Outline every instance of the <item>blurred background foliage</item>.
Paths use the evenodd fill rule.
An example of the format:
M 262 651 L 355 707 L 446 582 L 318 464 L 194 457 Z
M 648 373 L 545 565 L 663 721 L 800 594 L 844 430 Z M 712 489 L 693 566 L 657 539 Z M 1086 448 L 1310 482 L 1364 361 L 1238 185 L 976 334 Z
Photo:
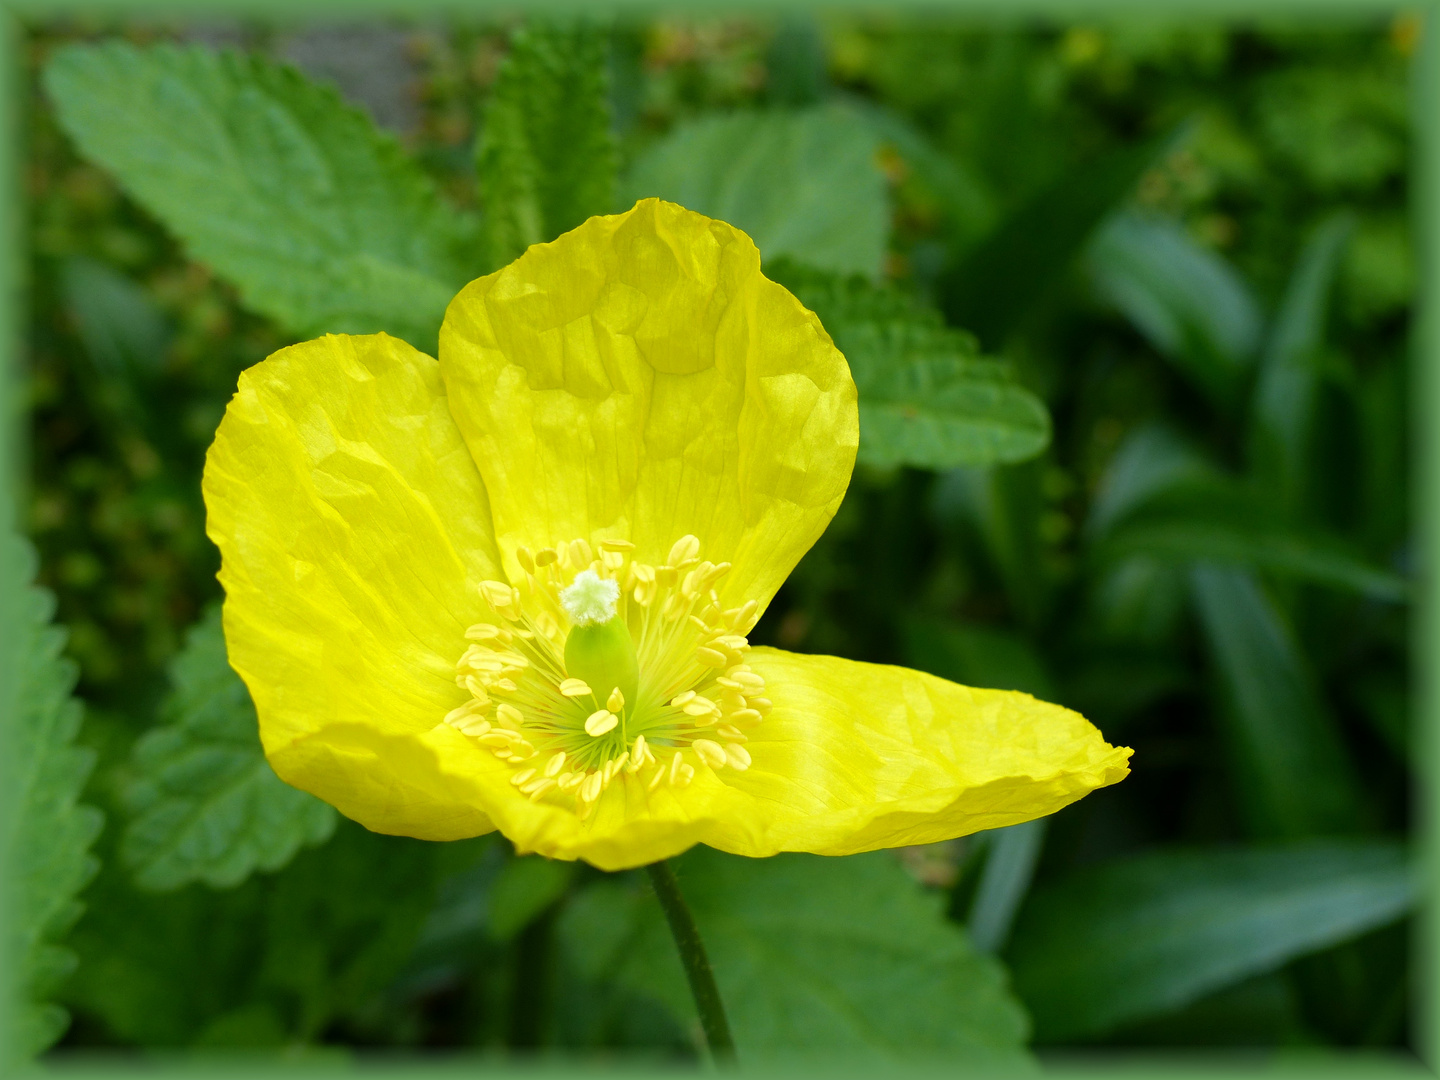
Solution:
M 656 911 L 636 878 L 516 856 L 496 837 L 443 845 L 372 835 L 277 781 L 260 756 L 249 697 L 225 665 L 198 481 L 204 453 L 241 370 L 315 329 L 357 329 L 381 298 L 413 323 L 381 324 L 433 349 L 433 298 L 596 213 L 657 193 L 746 228 L 776 276 L 819 313 L 851 360 L 862 397 L 862 461 L 836 521 L 779 594 L 754 637 L 786 648 L 908 664 L 966 683 L 1025 690 L 1079 709 L 1135 754 L 1133 776 L 1042 822 L 896 854 L 750 862 L 698 850 L 678 862 L 729 1003 L 741 1052 L 792 1048 L 1002 1057 L 1066 1046 L 1409 1046 L 1409 741 L 1407 348 L 1414 277 L 1407 198 L 1409 64 L 1419 20 L 1210 24 L 1133 19 L 1075 25 L 998 25 L 899 16 L 651 21 L 562 29 L 456 19 L 342 25 L 34 23 L 27 34 L 31 465 L 27 528 L 68 645 L 62 658 L 41 591 L 17 617 L 34 641 L 28 721 L 41 779 L 24 794 L 69 846 L 19 839 L 32 858 L 31 1047 L 461 1047 L 630 1051 L 693 1058 L 698 1031 Z M 274 151 L 275 250 L 300 268 L 276 282 L 238 257 L 201 213 L 209 192 L 151 180 L 192 132 L 123 128 L 104 119 L 145 78 L 176 108 L 261 86 L 315 139 L 342 127 L 411 224 L 351 234 L 314 214 Z M 188 52 L 62 51 L 67 44 L 121 41 L 247 50 L 332 84 L 404 148 L 275 67 L 214 66 Z M 410 268 L 403 289 L 322 280 L 328 243 L 351 243 Z M 65 697 L 76 678 L 84 726 Z

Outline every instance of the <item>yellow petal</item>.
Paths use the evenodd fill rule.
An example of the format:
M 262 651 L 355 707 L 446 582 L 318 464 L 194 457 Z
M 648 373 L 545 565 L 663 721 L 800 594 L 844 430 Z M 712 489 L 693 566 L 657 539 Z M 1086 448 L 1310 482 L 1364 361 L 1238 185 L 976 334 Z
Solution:
M 790 849 L 837 856 L 884 847 L 927 843 L 1012 824 L 1052 813 L 1096 788 L 1115 783 L 1128 774 L 1129 749 L 1112 747 L 1080 714 L 1018 692 L 969 688 L 909 669 L 757 648 L 747 656 L 748 665 L 764 677 L 773 708 L 763 722 L 748 733 L 749 769 L 720 773 L 727 785 L 749 797 L 747 809 L 724 820 L 704 838 L 712 846 L 743 855 L 763 856 Z
M 451 302 L 441 333 L 441 363 L 454 414 L 488 488 L 500 549 L 513 561 L 518 546 L 538 550 L 573 538 L 630 540 L 639 563 L 663 564 L 674 542 L 690 533 L 702 540 L 701 559 L 735 564 L 718 588 L 727 600 L 755 599 L 763 606 L 831 519 L 848 485 L 858 440 L 856 393 L 847 364 L 815 317 L 784 289 L 762 276 L 755 245 L 739 229 L 651 198 L 624 214 L 594 218 L 552 243 L 534 246 L 507 268 L 471 283 Z
M 221 548 L 225 630 L 231 664 L 246 682 L 257 707 L 265 750 L 281 778 L 324 799 L 371 829 L 438 840 L 478 834 L 494 828 L 469 787 L 448 779 L 427 738 L 438 724 L 465 748 L 471 741 L 440 721 L 470 696 L 453 681 L 467 628 L 486 617 L 478 583 L 500 575 L 484 486 L 448 410 L 437 362 L 397 339 L 381 334 L 357 337 L 332 335 L 285 349 L 244 373 L 208 454 L 204 477 L 208 535 Z

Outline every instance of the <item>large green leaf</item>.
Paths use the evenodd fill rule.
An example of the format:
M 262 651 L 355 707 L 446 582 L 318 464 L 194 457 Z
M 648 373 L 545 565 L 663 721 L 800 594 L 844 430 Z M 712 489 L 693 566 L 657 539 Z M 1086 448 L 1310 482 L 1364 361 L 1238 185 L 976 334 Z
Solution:
M 642 156 L 631 169 L 622 185 L 627 201 L 655 195 L 730 223 L 750 235 L 767 261 L 785 255 L 825 270 L 878 277 L 888 241 L 889 215 L 885 182 L 875 159 L 879 141 L 874 129 L 858 115 L 840 104 L 797 110 L 781 109 L 707 117 L 682 124 Z
M 997 347 L 1035 303 L 1043 298 L 1076 258 L 1099 223 L 1128 195 L 1143 172 L 1176 140 L 1174 134 L 1112 151 L 1068 172 L 1022 204 L 944 274 L 941 281 L 942 305 L 949 322 L 973 331 L 987 348 Z
M 97 869 L 89 849 L 103 822 L 99 811 L 78 801 L 94 762 L 93 752 L 74 745 L 82 720 L 82 705 L 70 695 L 78 673 L 73 662 L 62 656 L 66 633 L 52 624 L 54 597 L 32 585 L 36 561 L 29 545 L 12 534 L 0 535 L 0 599 L 0 718 L 4 738 L 0 782 L 0 850 L 4 889 L 4 983 L 0 1011 L 8 1029 L 3 1032 L 4 1066 L 29 1059 L 54 1043 L 70 1023 L 67 1012 L 53 1001 L 56 989 L 75 967 L 75 955 L 60 943 L 83 909 L 76 898 Z
M 878 466 L 906 465 L 933 469 L 1023 461 L 1041 452 L 1048 443 L 1051 429 L 1048 411 L 1040 400 L 1014 381 L 1007 365 L 979 356 L 972 336 L 943 326 L 936 313 L 892 290 L 877 287 L 858 275 L 847 278 L 810 269 L 784 259 L 767 264 L 767 273 L 786 286 L 817 315 L 847 359 L 859 393 L 861 443 L 858 457 L 863 463 Z
M 1280 611 L 1250 571 L 1202 564 L 1191 572 L 1193 593 L 1205 639 L 1224 699 L 1222 708 L 1239 803 L 1255 835 L 1285 838 L 1317 833 L 1352 831 L 1363 820 L 1356 778 L 1338 730 L 1303 655 Z
M 534 22 L 517 30 L 487 102 L 476 149 L 487 269 L 496 269 L 513 260 L 531 244 L 549 241 L 593 215 L 611 212 L 615 195 L 617 148 L 611 128 L 607 37 L 591 26 Z
M 1175 1010 L 1209 993 L 1389 923 L 1405 912 L 1414 900 L 1414 886 L 1403 848 L 1386 840 L 1316 841 L 1287 846 L 1200 850 L 1166 850 L 1100 866 L 1035 891 L 1022 911 L 1009 952 L 1016 985 L 1034 1016 L 1039 1040 L 1050 1042 L 1095 1036 L 1124 1023 Z
M 1309 447 L 1313 439 L 1317 396 L 1322 379 L 1320 362 L 1328 308 L 1328 301 L 1354 221 L 1348 214 L 1341 213 L 1327 219 L 1315 230 L 1300 255 L 1269 338 L 1254 394 L 1251 439 L 1252 466 L 1261 480 L 1266 483 L 1281 509 L 1292 516 L 1299 512 L 1307 495 Z
M 706 946 L 742 1061 L 778 1054 L 820 1053 L 854 1062 L 943 1055 L 950 1061 L 1014 1065 L 1023 1060 L 1025 1017 L 1007 993 L 1001 968 L 971 948 L 962 930 L 943 918 L 940 895 L 923 893 L 888 853 L 832 858 L 790 854 L 752 861 L 699 847 L 673 864 Z M 561 929 L 572 956 L 592 975 L 607 973 L 626 986 L 665 1002 L 679 1018 L 693 1018 L 693 1004 L 665 920 L 651 893 L 636 893 L 616 881 L 591 888 L 574 900 L 562 918 Z
M 1087 251 L 1087 262 L 1098 289 L 1154 346 L 1206 390 L 1222 401 L 1233 401 L 1242 376 L 1254 359 L 1263 325 L 1260 309 L 1248 286 L 1221 256 L 1195 242 L 1177 221 L 1127 212 L 1116 215 L 1097 235 Z
M 141 738 L 134 749 L 134 777 L 125 794 L 133 815 L 124 835 L 121 854 L 142 887 L 164 891 L 197 880 L 218 888 L 234 886 L 256 870 L 272 871 L 288 863 L 303 845 L 323 843 L 335 828 L 336 814 L 327 804 L 280 781 L 265 760 L 259 739 L 256 715 L 246 687 L 228 664 L 219 608 L 214 606 L 189 632 L 185 647 L 170 667 L 173 691 L 162 708 L 163 724 Z
M 166 45 L 143 49 L 116 40 L 100 45 L 70 45 L 54 53 L 43 78 L 62 125 L 85 154 L 114 174 L 132 195 L 184 242 L 192 256 L 237 285 L 245 302 L 297 334 L 386 331 L 433 350 L 445 307 L 458 288 L 479 269 L 472 220 L 444 206 L 422 171 L 365 114 L 344 104 L 332 89 L 307 82 L 297 71 L 248 55 Z

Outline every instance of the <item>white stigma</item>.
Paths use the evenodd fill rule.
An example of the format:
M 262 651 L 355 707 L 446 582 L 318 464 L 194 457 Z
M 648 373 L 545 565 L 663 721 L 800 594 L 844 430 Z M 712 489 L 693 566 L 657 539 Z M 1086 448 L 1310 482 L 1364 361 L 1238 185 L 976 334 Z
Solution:
M 560 593 L 561 605 L 576 625 L 584 626 L 606 623 L 615 616 L 620 591 L 619 584 L 613 580 L 602 579 L 593 570 L 582 570 L 575 578 L 572 584 Z

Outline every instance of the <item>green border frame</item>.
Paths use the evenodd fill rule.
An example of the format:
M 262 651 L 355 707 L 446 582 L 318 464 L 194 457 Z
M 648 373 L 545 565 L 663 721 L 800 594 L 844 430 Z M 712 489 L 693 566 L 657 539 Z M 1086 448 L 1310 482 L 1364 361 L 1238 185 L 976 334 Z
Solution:
M 630 0 L 586 4 L 580 0 L 424 0 L 409 6 L 399 0 L 309 0 L 301 5 L 304 17 L 329 11 L 355 17 L 462 11 L 604 10 L 623 14 L 773 12 L 785 8 L 824 11 L 889 11 L 1005 21 L 1074 20 L 1128 13 L 1245 21 L 1272 16 L 1327 19 L 1370 14 L 1418 14 L 1423 27 L 1412 70 L 1411 121 L 1414 136 L 1410 191 L 1419 275 L 1412 340 L 1413 468 L 1418 576 L 1412 635 L 1415 677 L 1412 711 L 1419 763 L 1414 820 L 1416 866 L 1426 888 L 1417 921 L 1415 1030 L 1420 1056 L 1308 1051 L 1234 1054 L 1122 1052 L 1045 1055 L 1044 1072 L 1067 1077 L 1146 1076 L 1182 1078 L 1440 1076 L 1440 887 L 1440 795 L 1440 665 L 1427 661 L 1440 655 L 1440 581 L 1433 569 L 1440 542 L 1440 296 L 1440 0 L 1065 0 L 839 0 L 692 0 L 667 4 Z M 192 16 L 207 10 L 300 18 L 294 0 L 99 0 L 50 3 L 21 0 L 0 11 L 0 350 L 0 531 L 19 526 L 27 463 L 23 336 L 27 266 L 22 247 L 24 192 L 22 18 L 68 13 Z M 690 1075 L 695 1072 L 625 1061 L 608 1064 L 569 1059 L 525 1064 L 487 1057 L 340 1059 L 329 1055 L 287 1060 L 226 1055 L 223 1059 L 140 1054 L 123 1056 L 68 1055 L 26 1071 L 91 1080 L 161 1074 L 231 1078 L 333 1075 L 421 1076 L 433 1080 L 475 1075 Z M 16 641 L 6 630 L 16 597 L 0 594 L 0 737 L 9 727 Z M 861 1072 L 840 1062 L 760 1063 L 744 1071 L 753 1075 L 842 1076 Z M 954 1075 L 955 1065 L 938 1062 L 885 1070 L 905 1076 Z M 2 567 L 0 589 L 17 579 L 11 568 Z M 0 929 L 7 923 L 0 889 Z M 0 771 L 8 758 L 0 741 Z

